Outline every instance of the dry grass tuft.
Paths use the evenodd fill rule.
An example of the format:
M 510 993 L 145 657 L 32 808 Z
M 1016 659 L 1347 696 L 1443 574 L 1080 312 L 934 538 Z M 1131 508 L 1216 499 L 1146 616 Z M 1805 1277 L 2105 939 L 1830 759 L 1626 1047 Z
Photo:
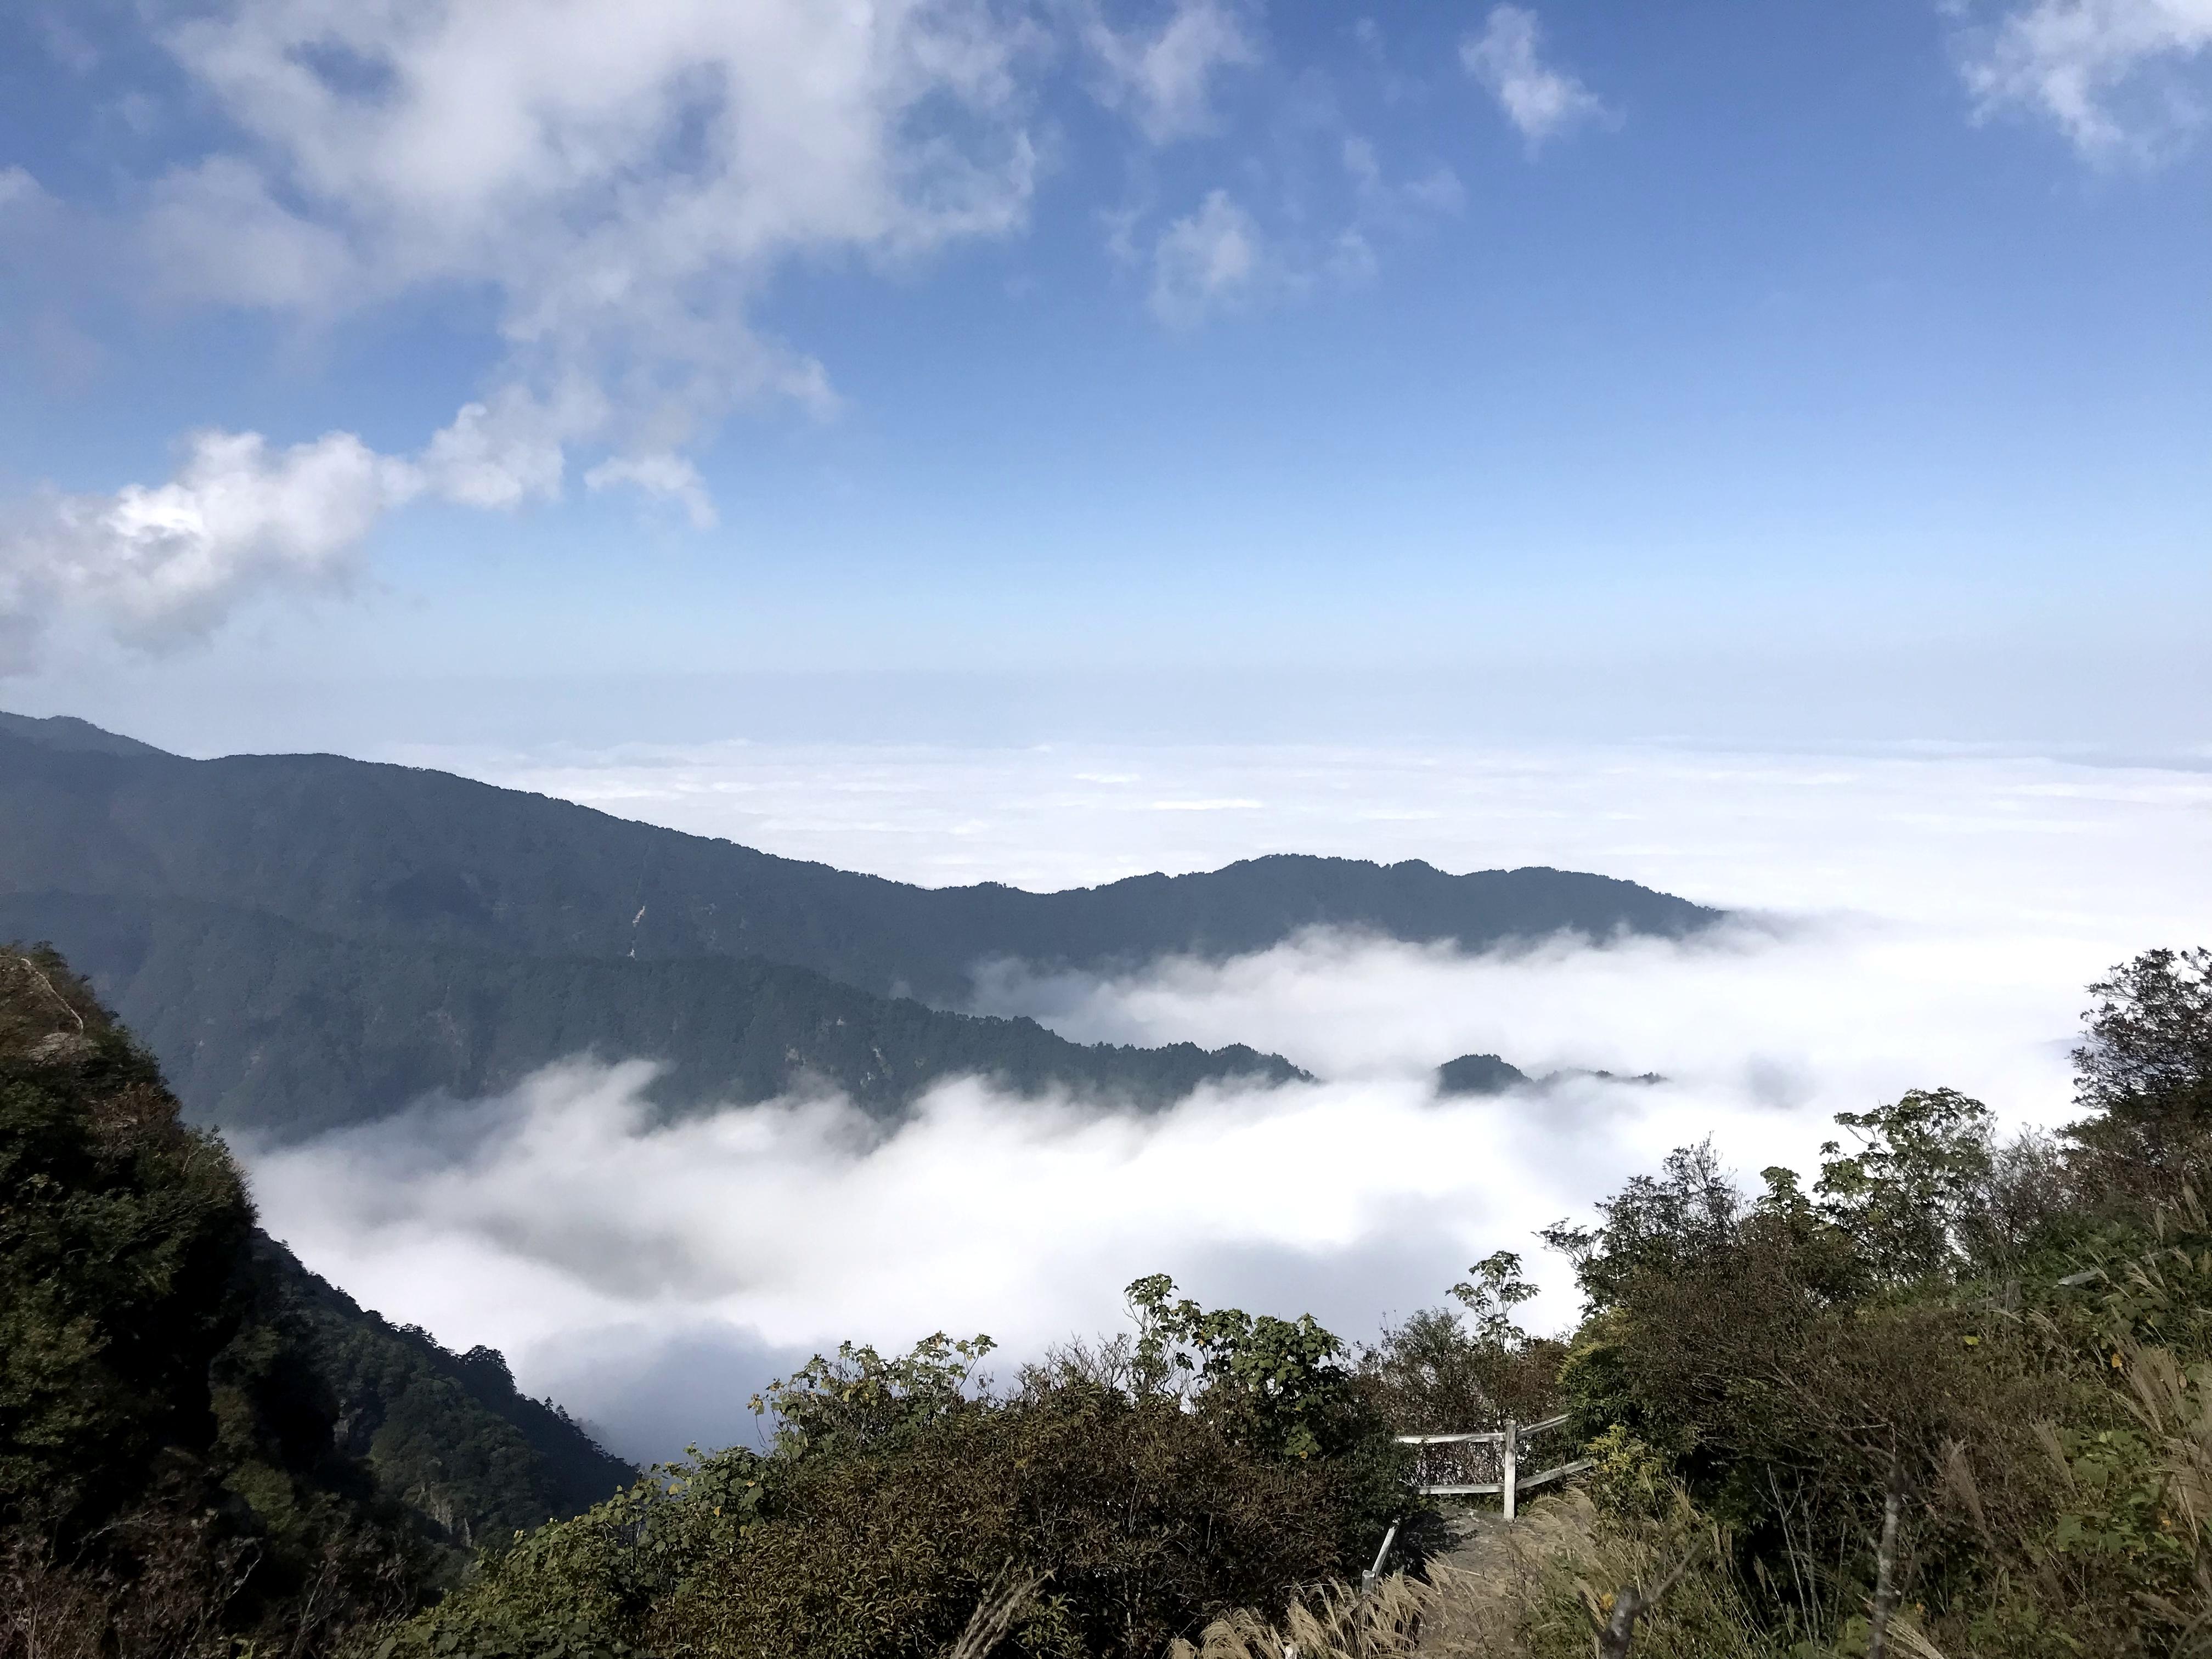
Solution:
M 1368 1597 L 1337 1585 L 1295 1601 L 1279 1622 L 1243 1610 L 1210 1624 L 1197 1644 L 1176 1643 L 1169 1659 L 1584 1659 L 1623 1590 L 1665 1589 L 1656 1607 L 1638 1622 L 1634 1650 L 1640 1659 L 1751 1659 L 1763 1653 L 1722 1561 L 1700 1528 L 1659 1524 L 1634 1537 L 1602 1524 L 1589 1497 L 1576 1490 L 1532 1504 L 1513 1525 L 1480 1524 L 1460 1550 L 1428 1565 L 1425 1580 L 1397 1575 L 1381 1582 Z
M 1431 1586 L 1398 1572 L 1377 1582 L 1366 1595 L 1342 1584 L 1327 1585 L 1293 1601 L 1279 1625 L 1248 1610 L 1237 1611 L 1207 1625 L 1197 1645 L 1180 1640 L 1171 1644 L 1169 1659 L 1398 1659 L 1419 1647 L 1425 1623 L 1438 1598 Z

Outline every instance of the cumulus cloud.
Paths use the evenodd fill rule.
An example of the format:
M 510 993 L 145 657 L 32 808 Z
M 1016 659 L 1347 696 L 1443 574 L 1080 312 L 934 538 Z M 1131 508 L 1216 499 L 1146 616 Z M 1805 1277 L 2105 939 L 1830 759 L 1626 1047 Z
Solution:
M 684 450 L 739 399 L 782 397 L 818 413 L 836 404 L 821 363 L 754 328 L 750 305 L 769 276 L 792 258 L 848 255 L 896 264 L 962 238 L 1003 234 L 1023 222 L 1036 170 L 1022 73 L 1043 46 L 1037 21 L 993 0 L 909 0 L 855 9 L 794 0 L 635 7 L 595 0 L 550 8 L 516 0 L 331 7 L 314 0 L 230 0 L 161 27 L 158 40 L 232 131 L 218 148 L 147 183 L 133 233 L 149 280 L 173 301 L 261 309 L 314 324 L 423 290 L 479 295 L 492 305 L 504 354 L 488 391 L 409 459 L 376 455 L 343 433 L 281 453 L 252 433 L 200 435 L 170 483 L 33 507 L 0 550 L 0 601 L 18 659 L 52 606 L 81 604 L 140 642 L 193 637 L 253 588 L 338 569 L 380 514 L 416 495 L 495 508 L 556 497 L 572 449 L 599 451 L 589 485 L 625 484 L 675 501 L 702 526 L 714 511 Z M 1172 25 L 1144 70 L 1164 112 L 1183 109 L 1212 39 L 1200 19 Z M 0 237 L 58 210 L 26 172 L 0 172 Z
M 44 635 L 64 618 L 88 618 L 133 647 L 157 652 L 203 638 L 247 601 L 267 592 L 327 587 L 349 578 L 369 534 L 387 514 L 425 496 L 475 508 L 509 508 L 561 496 L 566 439 L 597 421 L 599 399 L 590 388 L 572 386 L 566 395 L 546 402 L 518 387 L 507 387 L 489 403 L 468 404 L 412 458 L 379 453 L 348 431 L 279 450 L 260 433 L 205 431 L 190 435 L 176 474 L 160 486 L 128 485 L 110 495 L 52 494 L 19 507 L 0 527 L 0 673 L 33 665 Z M 714 510 L 695 471 L 678 458 L 662 455 L 611 460 L 586 477 L 591 488 L 625 483 L 679 501 L 698 526 L 712 526 Z
M 173 210 L 154 227 L 201 296 L 305 307 L 365 303 L 428 283 L 479 284 L 499 300 L 501 331 L 519 354 L 570 371 L 602 368 L 611 356 L 668 377 L 648 390 L 707 409 L 785 375 L 787 367 L 746 329 L 743 303 L 778 261 L 796 252 L 851 249 L 891 259 L 1020 222 L 1035 167 L 1016 70 L 1036 42 L 1031 27 L 981 0 L 915 0 L 857 11 L 786 0 L 737 7 L 700 3 L 640 9 L 596 0 L 548 9 L 516 0 L 333 8 L 304 0 L 252 0 L 172 27 L 167 47 L 246 137 L 243 147 L 162 181 Z M 253 252 L 261 245 L 301 250 L 280 264 L 312 280 L 274 283 Z M 240 224 L 262 240 L 234 247 Z
M 590 383 L 571 380 L 552 398 L 542 398 L 517 386 L 504 387 L 490 401 L 465 404 L 449 424 L 433 435 L 420 458 L 422 470 L 441 496 L 459 504 L 482 508 L 513 508 L 533 500 L 553 501 L 561 495 L 568 441 L 598 427 L 605 416 L 605 400 Z
M 1211 93 L 1220 70 L 1258 62 L 1257 45 L 1239 9 L 1218 0 L 1179 0 L 1157 32 L 1117 29 L 1095 12 L 1084 30 L 1085 42 L 1103 72 L 1104 98 L 1111 105 L 1127 108 L 1139 130 L 1156 144 L 1204 132 L 1212 124 Z
M 1503 112 L 1534 149 L 1578 126 L 1614 119 L 1609 107 L 1574 76 L 1545 64 L 1540 53 L 1540 28 L 1535 14 L 1519 6 L 1498 5 L 1492 9 L 1480 33 L 1465 38 L 1459 51 L 1463 67 L 1495 97 Z
M 172 480 L 155 487 L 129 485 L 112 496 L 58 496 L 37 503 L 15 527 L 0 531 L 0 633 L 16 663 L 27 659 L 47 622 L 58 611 L 88 611 L 136 645 L 156 648 L 205 634 L 247 592 L 267 586 L 323 583 L 343 573 L 356 547 L 383 514 L 422 493 L 426 480 L 419 466 L 374 453 L 353 434 L 341 432 L 281 450 L 256 433 L 203 432 L 190 438 L 185 460 Z
M 2083 153 L 2100 156 L 2123 153 L 2154 155 L 2177 131 L 2202 123 L 2205 88 L 2176 80 L 2172 72 L 2202 59 L 2212 43 L 2212 0 L 2036 0 L 2011 12 L 1976 41 L 1965 57 L 1961 70 L 1984 114 L 2011 106 L 2034 109 L 2055 122 Z

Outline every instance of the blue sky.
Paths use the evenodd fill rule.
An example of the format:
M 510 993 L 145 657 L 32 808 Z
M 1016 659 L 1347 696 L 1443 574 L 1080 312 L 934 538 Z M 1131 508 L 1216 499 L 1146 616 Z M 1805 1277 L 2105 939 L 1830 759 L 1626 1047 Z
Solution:
M 15 4 L 0 33 L 0 703 L 134 721 L 186 745 L 249 706 L 303 710 L 288 740 L 364 732 L 369 708 L 428 739 L 459 703 L 526 710 L 613 703 L 641 734 L 767 718 L 761 685 L 887 674 L 842 696 L 842 736 L 930 726 L 1036 737 L 1073 710 L 1140 707 L 1146 731 L 1451 718 L 1595 733 L 2203 744 L 2212 417 L 2212 4 L 2206 0 L 1883 0 L 1828 8 L 1583 3 L 1337 7 L 1097 0 L 416 4 L 239 0 L 215 6 Z M 1012 698 L 1036 712 L 1019 733 L 976 714 Z

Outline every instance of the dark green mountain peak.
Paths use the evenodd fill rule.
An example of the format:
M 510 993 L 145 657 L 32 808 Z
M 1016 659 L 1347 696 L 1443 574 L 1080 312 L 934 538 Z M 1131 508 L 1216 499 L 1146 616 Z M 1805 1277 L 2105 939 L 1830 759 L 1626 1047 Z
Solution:
M 1498 1095 L 1532 1083 L 1527 1074 L 1494 1054 L 1466 1054 L 1447 1062 L 1438 1068 L 1437 1092 L 1443 1097 Z
M 1558 1069 L 1534 1078 L 1492 1053 L 1462 1055 L 1439 1066 L 1436 1073 L 1437 1095 L 1441 1097 L 1497 1095 L 1523 1088 L 1543 1091 L 1565 1082 L 1579 1079 L 1623 1085 L 1656 1085 L 1668 1080 L 1656 1071 L 1626 1076 L 1608 1071 L 1577 1068 Z

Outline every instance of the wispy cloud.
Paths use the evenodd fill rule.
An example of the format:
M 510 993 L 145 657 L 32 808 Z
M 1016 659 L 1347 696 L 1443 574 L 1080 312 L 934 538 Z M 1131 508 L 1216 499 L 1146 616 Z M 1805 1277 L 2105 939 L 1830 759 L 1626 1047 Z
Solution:
M 1580 125 L 1609 123 L 1617 118 L 1607 104 L 1571 74 L 1547 64 L 1540 54 L 1541 32 L 1535 13 L 1516 5 L 1498 5 L 1489 12 L 1483 30 L 1463 40 L 1459 52 L 1463 67 L 1496 98 L 1501 110 L 1534 149 Z
M 1110 105 L 1127 109 L 1140 131 L 1155 144 L 1206 133 L 1213 125 L 1212 90 L 1223 70 L 1256 64 L 1260 56 L 1256 34 L 1240 7 L 1218 0 L 1178 0 L 1156 30 L 1115 27 L 1101 12 L 1092 12 L 1082 33 L 1102 74 L 1103 99 Z
M 1340 152 L 1344 168 L 1353 181 L 1364 210 L 1395 218 L 1408 213 L 1457 213 L 1464 205 L 1465 190 L 1459 178 L 1448 167 L 1438 164 L 1418 177 L 1395 183 L 1387 179 L 1373 141 L 1354 134 L 1345 138 Z
M 595 490 L 627 486 L 638 489 L 651 497 L 669 501 L 682 506 L 693 529 L 713 529 L 719 519 L 713 500 L 696 467 L 685 458 L 665 453 L 610 458 L 585 474 L 586 488 Z
M 1154 246 L 1150 305 L 1155 317 L 1172 327 L 1191 327 L 1213 313 L 1247 304 L 1291 278 L 1270 250 L 1254 216 L 1224 190 L 1215 189 L 1194 212 L 1171 222 L 1160 233 Z
M 1169 222 L 1156 235 L 1152 250 L 1149 305 L 1155 318 L 1172 328 L 1188 329 L 1216 315 L 1333 287 L 1349 289 L 1371 280 L 1379 270 L 1377 236 L 1404 232 L 1425 219 L 1459 211 L 1465 196 L 1456 175 L 1440 165 L 1410 180 L 1387 179 L 1373 142 L 1355 133 L 1343 137 L 1337 155 L 1353 195 L 1351 213 L 1331 236 L 1316 237 L 1307 226 L 1283 234 L 1264 227 L 1256 215 L 1224 188 L 1211 191 L 1194 211 Z M 1126 263 L 1134 258 L 1137 216 L 1124 213 L 1109 220 L 1109 247 Z
M 1962 73 L 1984 115 L 2008 107 L 2027 107 L 2053 121 L 2085 155 L 2156 157 L 2180 134 L 2203 125 L 2212 88 L 2201 76 L 2192 82 L 2180 78 L 2181 70 L 2203 60 L 2212 45 L 2212 0 L 2034 0 L 1973 37 L 1962 61 Z

